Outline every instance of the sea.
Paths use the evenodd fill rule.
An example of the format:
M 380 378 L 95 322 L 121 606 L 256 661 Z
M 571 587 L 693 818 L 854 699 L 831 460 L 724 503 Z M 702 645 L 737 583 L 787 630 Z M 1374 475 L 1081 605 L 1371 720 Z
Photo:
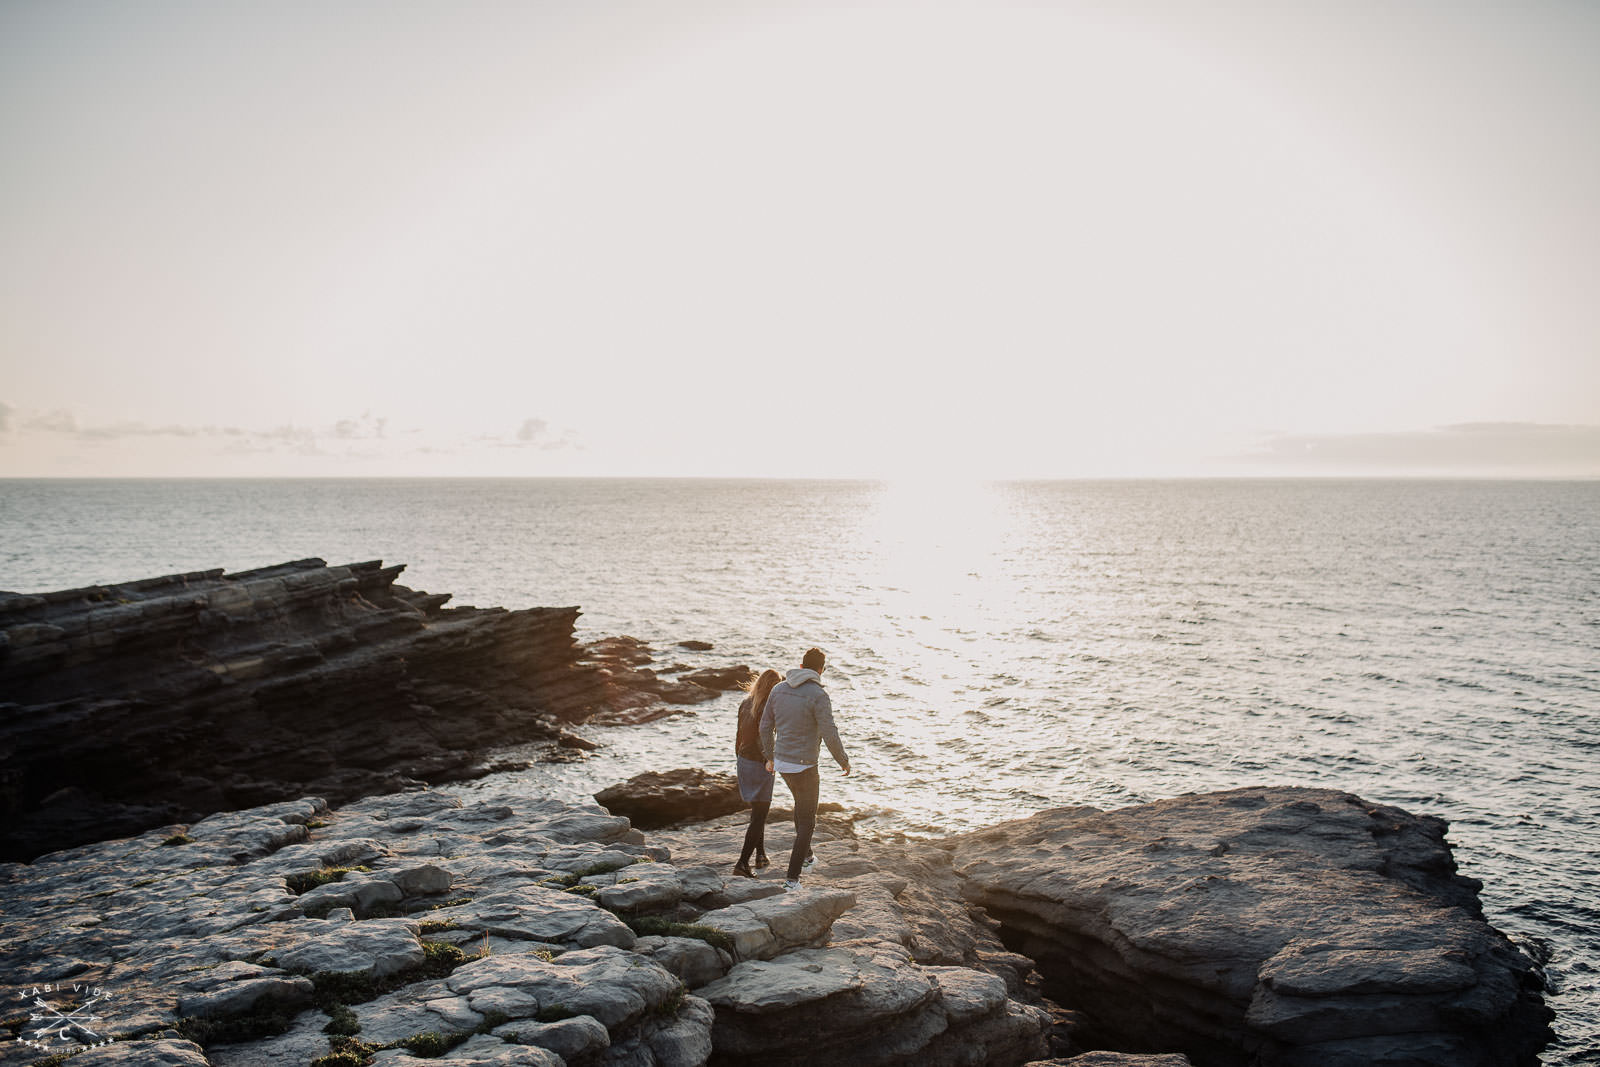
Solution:
M 652 644 L 660 668 L 679 662 L 792 668 L 813 644 L 828 653 L 827 681 L 856 774 L 824 773 L 823 798 L 869 814 L 860 831 L 937 836 L 1064 805 L 1123 806 L 1198 791 L 1277 783 L 1333 788 L 1446 819 L 1460 871 L 1481 881 L 1488 919 L 1547 963 L 1558 1038 L 1543 1062 L 1561 1066 L 1600 1062 L 1600 481 L 1256 480 L 979 482 L 561 479 L 490 480 L 0 480 L 0 590 L 41 591 L 218 567 L 242 570 L 305 557 L 407 564 L 402 583 L 479 606 L 580 605 L 580 637 L 629 634 Z M 460 789 L 520 787 L 575 799 L 644 770 L 692 766 L 731 771 L 736 693 L 650 725 L 586 729 L 604 748 L 579 764 L 549 765 Z M 686 639 L 712 642 L 710 653 L 677 648 Z

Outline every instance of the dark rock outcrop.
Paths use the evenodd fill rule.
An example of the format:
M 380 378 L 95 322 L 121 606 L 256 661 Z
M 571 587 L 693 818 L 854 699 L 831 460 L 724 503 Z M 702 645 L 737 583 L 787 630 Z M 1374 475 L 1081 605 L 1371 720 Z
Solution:
M 446 609 L 447 594 L 431 595 L 394 584 L 404 567 L 371 562 L 331 567 L 318 559 L 231 574 L 216 570 L 36 595 L 0 594 L 0 858 L 13 859 L 159 825 L 314 792 L 338 801 L 413 785 L 480 776 L 497 767 L 483 760 L 489 748 L 545 739 L 583 746 L 562 724 L 582 721 L 609 700 L 607 677 L 573 637 L 578 608 Z
M 589 656 L 599 665 L 605 684 L 605 700 L 592 719 L 597 725 L 635 725 L 650 722 L 677 713 L 686 707 L 716 699 L 720 694 L 743 685 L 754 675 L 746 665 L 695 668 L 680 663 L 665 667 L 653 667 L 654 649 L 637 639 L 626 635 L 602 638 L 588 647 Z M 703 646 L 709 651 L 709 644 L 702 642 L 683 642 L 680 647 Z
M 1485 1067 L 1533 1064 L 1551 1034 L 1534 964 L 1482 918 L 1475 881 L 1458 875 L 1440 821 L 1329 790 L 1276 787 L 1183 797 L 1108 813 L 1089 808 L 1058 809 L 945 841 L 969 898 L 999 922 L 1008 946 L 1035 959 L 1050 997 L 1082 1013 L 1087 1045 L 1132 1051 L 1186 1052 L 1199 1067 L 1370 1067 L 1374 1065 Z
M 685 822 L 703 821 L 740 811 L 748 806 L 740 795 L 736 776 L 718 772 L 708 772 L 700 768 L 682 768 L 661 772 L 645 772 L 622 783 L 615 784 L 594 794 L 595 801 L 614 814 L 624 816 L 641 829 L 653 829 Z

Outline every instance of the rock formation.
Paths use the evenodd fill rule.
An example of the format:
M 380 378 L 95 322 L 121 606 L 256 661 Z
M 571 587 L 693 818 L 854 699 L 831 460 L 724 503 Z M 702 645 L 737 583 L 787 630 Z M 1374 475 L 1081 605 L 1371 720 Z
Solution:
M 1112 812 L 1066 808 L 938 843 L 857 838 L 848 819 L 822 817 L 803 890 L 784 893 L 777 867 L 754 879 L 729 876 L 743 830 L 742 814 L 646 836 L 603 810 L 503 794 L 466 805 L 443 793 L 414 790 L 330 808 L 317 799 L 283 803 L 42 857 L 30 865 L 0 865 L 0 973 L 25 986 L 82 984 L 114 994 L 103 1016 L 117 1044 L 85 1053 L 84 1062 L 233 1067 L 303 1063 L 344 1050 L 343 1063 L 526 1063 L 897 1063 L 1021 1065 L 1094 1047 L 1113 1049 L 1050 1062 L 1131 1066 L 1533 1064 L 1548 1035 L 1530 964 L 1478 914 L 1475 883 L 1455 875 L 1440 823 L 1331 791 L 1275 788 L 1188 797 Z M 0 1067 L 33 1062 L 0 1033 Z M 32 1032 L 26 1012 L 0 1021 L 20 1038 Z M 791 831 L 773 826 L 767 847 L 781 857 Z
M 946 841 L 968 897 L 1001 923 L 1007 944 L 1035 960 L 1052 998 L 1084 1014 L 1084 1039 L 1100 1047 L 1156 1052 L 1185 1051 L 1200 1067 L 1365 1067 L 1388 1064 L 1489 1067 L 1534 1063 L 1550 1035 L 1534 964 L 1484 921 L 1477 899 L 1478 882 L 1457 875 L 1441 822 L 1333 791 L 1279 787 L 1184 797 L 1107 813 L 1088 808 L 1058 809 Z
M 316 799 L 282 803 L 41 857 L 30 865 L 0 864 L 0 972 L 13 984 L 0 991 L 9 1006 L 43 986 L 51 1008 L 71 1012 L 74 984 L 105 992 L 96 1039 L 116 1039 L 73 1062 L 232 1067 L 326 1064 L 694 1064 L 738 1061 L 755 1052 L 776 1063 L 812 1062 L 823 1045 L 842 1062 L 1018 1065 L 1045 1055 L 1049 1013 L 1017 993 L 1016 962 L 993 942 L 999 969 L 922 963 L 899 937 L 911 924 L 895 910 L 907 883 L 852 857 L 855 844 L 820 837 L 817 850 L 835 874 L 797 892 L 783 893 L 781 880 L 727 877 L 692 851 L 681 858 L 602 810 L 506 795 L 467 804 L 441 792 L 416 791 L 370 798 L 332 810 Z M 37 1041 L 40 1025 L 19 1011 L 0 1022 L 0 1067 L 29 1064 L 44 1054 L 7 1036 Z M 856 927 L 841 926 L 865 898 L 873 903 Z
M 703 821 L 744 810 L 749 807 L 740 795 L 737 776 L 721 772 L 709 772 L 699 768 L 684 768 L 658 772 L 645 772 L 625 782 L 612 785 L 594 794 L 595 801 L 614 814 L 625 816 L 642 829 L 654 829 L 682 822 Z
M 603 707 L 596 711 L 592 721 L 602 725 L 636 725 L 656 720 L 678 712 L 682 707 L 715 699 L 719 694 L 745 685 L 754 675 L 746 665 L 699 668 L 680 663 L 658 669 L 650 666 L 654 659 L 654 650 L 636 638 L 623 635 L 600 639 L 588 647 L 589 656 L 604 662 L 602 674 L 606 681 L 606 698 Z M 680 648 L 709 651 L 712 646 L 708 642 L 687 641 L 678 643 Z
M 652 711 L 664 701 L 712 699 L 741 669 L 721 668 L 680 681 L 660 682 L 649 669 L 649 647 L 624 637 L 586 649 L 574 639 L 575 607 L 518 610 L 444 607 L 450 595 L 416 592 L 394 583 L 404 567 L 371 562 L 332 567 L 317 559 L 232 574 L 218 570 L 35 595 L 0 594 L 0 859 L 14 859 L 216 812 L 316 793 L 336 802 L 417 785 L 476 777 L 498 768 L 485 753 L 518 742 L 549 741 L 567 751 L 596 747 L 564 726 L 619 709 Z

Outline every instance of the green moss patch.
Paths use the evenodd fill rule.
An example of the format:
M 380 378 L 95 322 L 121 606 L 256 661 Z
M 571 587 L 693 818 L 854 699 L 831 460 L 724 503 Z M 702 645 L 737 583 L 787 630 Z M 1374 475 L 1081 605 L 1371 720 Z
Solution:
M 581 881 L 584 877 L 615 872 L 640 861 L 637 857 L 622 861 L 601 861 L 580 869 L 573 874 L 574 881 Z
M 330 1039 L 330 1054 L 311 1061 L 310 1067 L 364 1067 L 371 1062 L 373 1055 L 379 1050 L 379 1046 L 365 1044 L 350 1037 L 337 1036 Z
M 353 867 L 324 867 L 315 871 L 299 872 L 286 876 L 285 881 L 287 888 L 296 895 L 300 895 L 316 887 L 343 879 L 350 871 L 369 872 L 371 868 L 364 866 Z
M 717 948 L 733 952 L 735 943 L 732 936 L 723 931 L 707 926 L 670 920 L 659 916 L 628 916 L 623 919 L 635 933 L 641 936 L 673 936 L 699 939 Z
M 290 1028 L 297 1010 L 285 1008 L 267 1008 L 247 1014 L 223 1017 L 205 1016 L 180 1019 L 174 1027 L 182 1036 L 205 1048 L 211 1045 L 249 1042 L 282 1034 Z
M 570 1009 L 565 1004 L 555 1003 L 542 1008 L 535 1017 L 537 1022 L 546 1023 L 555 1022 L 576 1017 L 579 1013 Z
M 424 960 L 420 964 L 377 978 L 367 971 L 317 972 L 309 976 L 315 988 L 314 1003 L 332 1016 L 336 1008 L 367 1002 L 401 987 L 419 981 L 446 977 L 460 965 L 471 958 L 457 946 L 441 942 L 423 941 Z
M 361 1031 L 361 1025 L 357 1016 L 350 1008 L 342 1003 L 331 1005 L 327 1012 L 330 1016 L 330 1022 L 324 1026 L 323 1032 L 333 1035 L 353 1036 Z
M 454 1032 L 443 1034 L 436 1031 L 424 1031 L 406 1038 L 388 1047 L 403 1047 L 416 1056 L 422 1058 L 435 1058 L 443 1055 L 472 1036 L 470 1032 Z

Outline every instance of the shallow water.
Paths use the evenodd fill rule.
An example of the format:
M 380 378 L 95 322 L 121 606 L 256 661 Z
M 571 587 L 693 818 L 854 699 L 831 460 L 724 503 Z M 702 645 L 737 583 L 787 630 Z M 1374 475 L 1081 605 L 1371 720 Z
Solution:
M 716 642 L 710 661 L 789 668 L 810 643 L 830 652 L 827 679 L 858 774 L 824 777 L 824 797 L 880 812 L 876 826 L 928 833 L 971 827 L 1061 804 L 1118 805 L 1258 782 L 1334 787 L 1448 819 L 1462 872 L 1485 881 L 1484 904 L 1496 926 L 1550 946 L 1560 1042 L 1547 1064 L 1600 1063 L 1600 953 L 1592 937 L 1600 916 L 1600 739 L 1600 482 L 1241 481 L 1041 483 L 953 486 L 823 482 L 567 480 L 419 481 L 0 481 L 0 588 L 30 591 L 222 566 L 235 570 L 314 555 L 336 563 L 375 558 L 410 564 L 405 583 L 482 605 L 579 604 L 585 634 L 632 633 L 664 650 L 689 637 Z M 731 764 L 732 695 L 669 721 L 600 733 L 608 748 L 585 763 L 534 772 L 538 787 L 576 797 L 649 767 Z

